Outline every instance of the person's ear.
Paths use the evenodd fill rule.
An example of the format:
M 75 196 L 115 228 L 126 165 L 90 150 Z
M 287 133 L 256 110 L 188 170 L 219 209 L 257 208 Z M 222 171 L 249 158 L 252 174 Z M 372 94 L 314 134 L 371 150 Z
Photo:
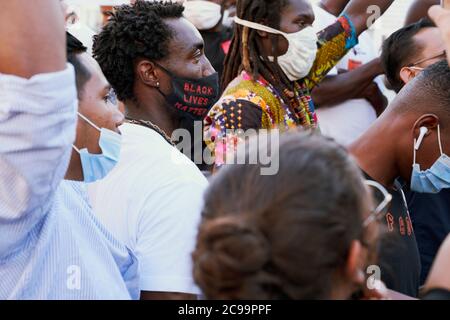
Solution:
M 353 240 L 350 246 L 345 268 L 345 273 L 347 278 L 354 284 L 359 285 L 364 284 L 365 279 L 364 266 L 362 254 L 363 254 L 363 250 L 361 242 L 357 240 Z
M 411 68 L 409 67 L 403 67 L 400 71 L 400 79 L 406 84 L 408 83 L 416 77 L 419 71 Z
M 159 87 L 160 83 L 160 71 L 155 68 L 155 64 L 147 60 L 141 60 L 143 61 L 139 61 L 136 65 L 136 73 L 140 81 L 146 85 L 153 87 Z
M 413 131 L 413 135 L 414 139 L 418 139 L 420 137 L 421 133 L 421 128 L 426 128 L 427 130 L 425 134 L 423 136 L 424 138 L 430 135 L 432 131 L 436 129 L 439 124 L 439 119 L 436 115 L 432 114 L 424 114 L 426 115 L 422 115 L 419 119 L 418 118 L 414 124 Z

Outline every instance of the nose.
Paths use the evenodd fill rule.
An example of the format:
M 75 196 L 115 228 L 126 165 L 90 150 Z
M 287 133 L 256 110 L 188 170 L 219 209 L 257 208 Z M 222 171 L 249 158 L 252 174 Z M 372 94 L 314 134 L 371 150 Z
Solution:
M 216 71 L 213 67 L 208 59 L 206 59 L 206 62 L 203 68 L 203 72 L 202 73 L 203 77 L 207 77 L 215 73 Z
M 123 102 L 119 101 L 118 102 L 118 107 L 119 111 L 123 114 L 125 114 L 125 104 Z
M 124 124 L 125 120 L 125 117 L 123 113 L 118 110 L 116 110 L 114 115 L 114 119 L 116 127 L 116 132 L 120 133 L 119 127 Z

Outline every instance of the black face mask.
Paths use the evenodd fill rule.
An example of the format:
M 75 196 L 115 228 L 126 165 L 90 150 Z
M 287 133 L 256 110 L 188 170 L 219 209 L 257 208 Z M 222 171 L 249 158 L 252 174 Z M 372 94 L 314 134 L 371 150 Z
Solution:
M 209 76 L 197 79 L 178 77 L 160 65 L 155 63 L 159 67 L 167 73 L 171 77 L 173 90 L 171 94 L 168 95 L 164 94 L 158 87 L 158 91 L 164 96 L 167 103 L 179 113 L 181 118 L 188 118 L 194 121 L 199 120 L 203 120 L 207 114 L 219 97 L 219 84 L 218 73 L 215 73 Z

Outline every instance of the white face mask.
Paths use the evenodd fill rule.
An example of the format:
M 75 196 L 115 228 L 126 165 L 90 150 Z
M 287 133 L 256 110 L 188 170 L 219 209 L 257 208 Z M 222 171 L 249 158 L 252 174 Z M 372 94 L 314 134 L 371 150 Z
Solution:
M 221 7 L 220 5 L 209 1 L 203 0 L 194 0 L 192 1 L 186 1 L 182 4 L 185 8 L 183 15 L 187 19 L 199 30 L 208 30 L 213 28 L 218 25 L 222 18 Z
M 317 45 L 318 39 L 317 35 L 313 28 L 314 27 L 307 27 L 295 33 L 287 33 L 256 23 L 245 20 L 235 17 L 234 19 L 235 23 L 257 30 L 264 31 L 269 33 L 282 35 L 288 40 L 289 44 L 287 52 L 278 58 L 278 63 L 281 68 L 290 81 L 296 81 L 301 79 L 308 75 L 314 63 L 318 49 Z M 274 57 L 269 57 L 270 61 L 274 61 Z
M 230 9 L 226 9 L 223 14 L 223 16 L 222 23 L 225 27 L 230 28 L 233 26 L 236 9 L 235 7 L 231 7 Z

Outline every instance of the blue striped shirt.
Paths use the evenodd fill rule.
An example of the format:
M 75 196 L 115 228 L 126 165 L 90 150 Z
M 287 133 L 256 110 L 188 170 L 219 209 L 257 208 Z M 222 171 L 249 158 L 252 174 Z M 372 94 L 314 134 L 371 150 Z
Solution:
M 13 76 L 0 74 L 0 299 L 135 299 L 139 297 L 138 278 L 138 265 L 135 256 L 123 245 L 113 238 L 95 218 L 87 200 L 84 183 L 62 181 L 68 166 L 75 134 L 77 104 L 74 71 L 69 65 L 66 70 L 55 73 L 37 75 L 28 80 Z

